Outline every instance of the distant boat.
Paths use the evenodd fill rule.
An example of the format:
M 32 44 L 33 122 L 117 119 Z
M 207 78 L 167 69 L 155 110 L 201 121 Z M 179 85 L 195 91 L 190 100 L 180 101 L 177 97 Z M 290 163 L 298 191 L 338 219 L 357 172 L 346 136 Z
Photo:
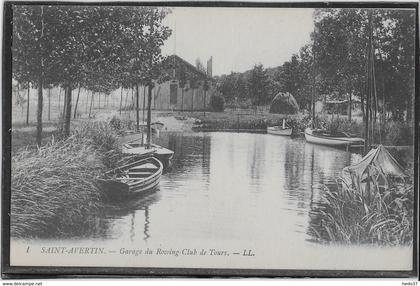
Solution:
M 326 130 L 322 129 L 316 129 L 306 128 L 304 133 L 306 141 L 310 143 L 331 146 L 340 147 L 344 147 L 348 146 L 350 147 L 359 146 L 365 143 L 363 138 L 353 137 L 344 132 L 331 133 Z
M 127 198 L 131 196 L 138 195 L 153 190 L 159 184 L 163 169 L 162 163 L 157 159 L 153 157 L 149 157 L 149 158 L 138 160 L 132 163 L 127 164 L 105 173 L 106 178 L 98 180 L 100 187 L 104 192 L 109 200 L 119 200 Z
M 277 126 L 267 127 L 267 132 L 268 134 L 284 136 L 291 136 L 292 132 L 293 129 L 287 126 L 286 127 L 285 121 L 283 118 L 283 122 L 282 126 Z

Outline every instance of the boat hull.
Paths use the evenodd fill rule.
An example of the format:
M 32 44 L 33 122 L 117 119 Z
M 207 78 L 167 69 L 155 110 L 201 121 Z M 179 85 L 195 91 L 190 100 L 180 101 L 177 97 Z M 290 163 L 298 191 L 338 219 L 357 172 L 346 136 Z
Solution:
M 156 189 L 160 182 L 160 180 L 163 170 L 163 165 L 157 158 L 150 157 L 113 170 L 107 173 L 109 178 L 98 180 L 99 186 L 109 200 L 121 200 L 149 192 Z M 123 173 L 129 175 L 122 175 Z
M 359 138 L 347 137 L 331 137 L 312 134 L 311 130 L 306 129 L 305 132 L 305 138 L 307 142 L 315 144 L 324 145 L 330 146 L 341 147 L 360 145 L 364 143 L 363 139 Z
M 292 134 L 292 128 L 288 128 L 282 129 L 284 128 L 273 126 L 275 127 L 267 127 L 267 133 L 269 134 L 281 136 L 291 136 Z

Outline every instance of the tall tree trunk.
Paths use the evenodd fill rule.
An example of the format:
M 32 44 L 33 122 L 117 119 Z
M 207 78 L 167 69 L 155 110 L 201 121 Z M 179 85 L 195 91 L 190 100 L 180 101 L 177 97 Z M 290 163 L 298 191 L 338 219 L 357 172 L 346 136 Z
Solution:
M 193 112 L 194 110 L 194 97 L 195 89 L 192 89 L 192 101 L 191 108 Z
M 43 103 L 43 86 L 42 77 L 40 76 L 38 80 L 38 98 L 37 117 L 37 145 L 40 146 L 41 146 L 42 140 L 42 123 Z
M 122 109 L 123 94 L 123 88 L 121 85 L 121 89 L 120 102 L 119 114 L 121 115 Z
M 64 118 L 66 113 L 67 101 L 67 89 L 66 87 L 62 88 L 64 89 L 64 97 L 63 108 L 62 112 L 60 116 L 61 123 L 63 124 L 64 122 Z
M 30 98 L 30 83 L 28 83 L 27 96 L 27 103 L 26 118 L 26 125 L 29 125 L 29 114 Z
M 61 116 L 61 112 L 60 114 L 61 106 L 61 92 L 62 90 L 60 86 L 59 88 L 59 96 L 58 94 L 59 100 L 58 106 L 59 114 L 59 119 Z
M 134 85 L 131 89 L 131 97 L 132 101 L 131 99 L 131 105 L 133 109 L 135 105 L 134 104 Z
M 348 121 L 351 122 L 352 118 L 352 92 L 350 92 L 349 95 L 348 110 Z
M 204 101 L 203 106 L 204 112 L 204 116 L 206 116 L 206 99 L 207 93 L 205 89 L 204 92 Z
M 101 93 L 99 93 L 98 96 L 98 109 L 102 108 L 101 107 Z
M 129 89 L 126 90 L 125 104 L 124 105 L 125 111 L 127 111 L 127 104 L 129 92 Z
M 81 87 L 80 84 L 79 84 L 77 97 L 74 110 L 74 119 L 76 119 L 77 108 L 78 106 L 79 99 Z
M 94 98 L 94 93 L 92 90 L 91 99 L 91 100 L 89 112 L 89 118 L 91 118 L 92 106 L 93 106 Z
M 72 91 L 71 86 L 67 86 L 66 89 L 66 111 L 64 116 L 65 118 L 64 130 L 64 134 L 67 138 L 70 134 L 70 130 L 71 114 L 71 109 Z
M 85 108 L 85 112 L 88 113 L 89 109 L 89 92 L 86 90 L 85 89 L 86 93 Z
M 50 119 L 51 103 L 51 89 L 48 89 L 48 121 L 52 120 Z
M 146 87 L 144 84 L 143 89 L 143 98 L 142 113 L 142 119 L 144 123 L 145 115 L 145 111 L 146 95 Z
M 181 95 L 181 110 L 183 113 L 184 109 L 184 104 L 183 106 L 184 100 L 184 88 L 182 88 Z
M 136 91 L 136 127 L 137 133 L 140 129 L 139 122 L 139 89 L 138 84 L 135 85 Z
M 150 148 L 151 144 L 151 110 L 152 92 L 152 88 L 153 90 L 152 84 L 149 84 L 148 89 L 148 101 L 147 103 L 148 107 L 147 114 L 147 147 Z
M 365 122 L 366 118 L 365 107 L 365 95 L 364 95 L 366 91 L 362 91 L 360 95 L 361 103 L 361 109 L 363 118 L 363 122 Z

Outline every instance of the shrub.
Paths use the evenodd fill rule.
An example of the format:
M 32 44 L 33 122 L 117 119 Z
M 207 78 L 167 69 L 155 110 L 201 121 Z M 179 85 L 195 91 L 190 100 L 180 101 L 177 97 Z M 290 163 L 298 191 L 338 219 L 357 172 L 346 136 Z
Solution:
M 386 122 L 382 128 L 382 139 L 386 145 L 413 145 L 413 128 L 410 124 L 399 122 L 394 122 L 390 121 Z
M 350 121 L 349 122 L 347 118 L 338 117 L 334 116 L 330 117 L 329 116 L 326 116 L 322 117 L 318 117 L 317 120 L 318 120 L 317 125 L 323 127 L 327 130 L 332 133 L 335 133 L 341 131 L 341 132 L 345 132 L 352 135 L 361 137 L 363 134 L 364 127 L 362 122 L 357 122 L 354 120 Z
M 210 99 L 210 104 L 212 111 L 220 112 L 224 111 L 224 106 L 225 102 L 223 97 L 219 95 L 212 95 Z
M 117 133 L 121 134 L 128 130 L 134 130 L 135 128 L 135 122 L 131 120 L 127 119 L 121 119 L 120 117 L 114 116 L 113 116 L 109 123 L 113 130 L 114 129 Z
M 115 168 L 117 163 L 124 157 L 121 150 L 121 145 L 119 140 L 119 136 L 117 131 L 110 126 L 112 125 L 105 122 L 86 122 L 74 129 L 72 134 L 78 138 L 86 140 L 88 144 L 92 146 L 97 152 L 98 150 L 97 156 L 99 156 L 106 168 Z

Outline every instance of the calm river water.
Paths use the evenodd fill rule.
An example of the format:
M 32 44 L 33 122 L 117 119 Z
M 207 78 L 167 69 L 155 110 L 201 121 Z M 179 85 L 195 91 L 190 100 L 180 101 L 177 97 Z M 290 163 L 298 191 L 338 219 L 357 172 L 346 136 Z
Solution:
M 286 245 L 292 241 L 296 244 L 308 244 L 312 240 L 311 228 L 316 227 L 316 217 L 314 213 L 322 191 L 320 184 L 333 184 L 343 168 L 360 159 L 360 155 L 332 148 L 309 144 L 303 140 L 265 134 L 237 133 L 215 133 L 162 133 L 157 142 L 175 151 L 172 169 L 161 177 L 160 189 L 140 200 L 109 209 L 102 219 L 101 238 L 112 239 L 134 243 L 148 240 L 167 241 L 173 238 L 185 241 L 207 239 L 216 241 L 233 240 L 263 241 L 268 237 Z

